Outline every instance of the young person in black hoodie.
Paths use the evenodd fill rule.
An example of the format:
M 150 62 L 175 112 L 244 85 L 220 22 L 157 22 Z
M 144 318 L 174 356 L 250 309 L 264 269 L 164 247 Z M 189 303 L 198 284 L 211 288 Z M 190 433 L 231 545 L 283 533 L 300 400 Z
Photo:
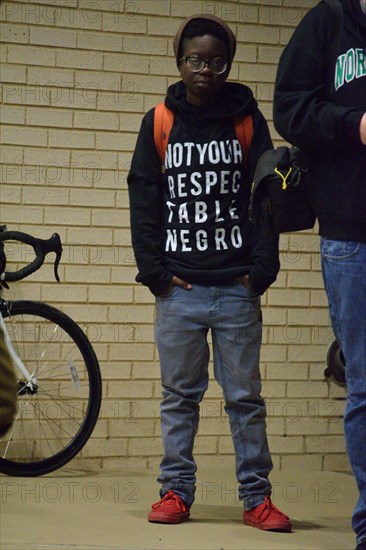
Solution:
M 344 26 L 337 60 L 331 60 L 327 54 L 329 41 L 334 39 L 332 10 L 325 2 L 321 2 L 307 13 L 295 31 L 281 57 L 277 74 L 274 99 L 274 123 L 280 134 L 289 142 L 307 151 L 310 165 L 310 194 L 319 223 L 323 276 L 329 302 L 332 325 L 346 361 L 347 403 L 345 418 L 345 432 L 349 457 L 358 485 L 360 496 L 354 512 L 352 524 L 356 534 L 357 548 L 366 550 L 366 0 L 341 0 L 344 16 Z
M 159 476 L 161 501 L 154 504 L 148 518 L 150 522 L 179 523 L 188 519 L 195 492 L 196 466 L 192 452 L 199 419 L 199 405 L 208 386 L 209 348 L 207 342 L 208 330 L 212 333 L 215 377 L 222 387 L 236 454 L 236 466 L 240 498 L 244 503 L 243 523 L 265 530 L 291 531 L 289 519 L 273 505 L 270 499 L 271 485 L 268 478 L 272 464 L 267 442 L 265 419 L 265 405 L 261 395 L 259 364 L 262 324 L 260 296 L 276 278 L 279 268 L 278 239 L 264 234 L 248 220 L 248 203 L 255 165 L 260 155 L 272 145 L 267 125 L 249 88 L 243 85 L 226 82 L 235 52 L 236 40 L 230 28 L 219 18 L 202 14 L 185 19 L 174 38 L 174 50 L 182 80 L 169 87 L 164 104 L 174 112 L 174 123 L 170 134 L 163 172 L 154 141 L 154 108 L 143 119 L 128 179 L 130 198 L 132 240 L 139 271 L 136 280 L 147 286 L 156 297 L 155 337 L 159 353 L 163 391 L 161 407 L 161 427 L 164 452 Z M 248 154 L 242 150 L 234 129 L 234 119 L 253 116 L 254 132 Z

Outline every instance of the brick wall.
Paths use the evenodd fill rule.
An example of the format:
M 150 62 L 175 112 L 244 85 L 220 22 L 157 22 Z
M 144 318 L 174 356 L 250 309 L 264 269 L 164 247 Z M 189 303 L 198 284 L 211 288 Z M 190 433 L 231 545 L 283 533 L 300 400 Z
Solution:
M 43 238 L 58 230 L 65 246 L 61 272 L 62 286 L 53 282 L 51 260 L 40 272 L 11 288 L 11 296 L 45 300 L 60 307 L 83 326 L 96 348 L 104 380 L 104 397 L 99 424 L 81 456 L 84 464 L 107 468 L 157 468 L 161 453 L 159 430 L 159 368 L 153 337 L 154 301 L 146 289 L 133 283 L 136 272 L 130 241 L 126 177 L 142 115 L 164 96 L 167 86 L 178 78 L 172 51 L 172 38 L 183 16 L 206 11 L 223 17 L 237 34 L 238 48 L 230 79 L 250 84 L 269 123 L 275 143 L 281 142 L 271 122 L 273 84 L 279 55 L 298 21 L 317 0 L 217 1 L 151 0 L 5 0 L 1 3 L 2 111 L 2 146 L 1 223 Z M 317 235 L 312 232 L 281 236 L 281 272 L 276 283 L 263 297 L 264 341 L 262 356 L 263 393 L 268 403 L 268 434 L 276 468 L 297 467 L 347 471 L 342 422 L 345 390 L 327 382 L 323 375 L 328 345 L 333 339 L 321 277 Z M 219 388 L 213 380 L 202 405 L 202 421 L 196 444 L 197 461 L 216 466 L 233 460 L 233 448 Z M 23 249 L 13 250 L 17 260 Z

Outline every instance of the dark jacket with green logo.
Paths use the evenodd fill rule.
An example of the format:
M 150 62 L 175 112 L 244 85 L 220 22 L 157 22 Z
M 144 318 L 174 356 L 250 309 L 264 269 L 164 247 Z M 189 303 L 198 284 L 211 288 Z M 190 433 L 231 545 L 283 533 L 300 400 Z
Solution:
M 307 151 L 310 164 L 311 196 L 322 236 L 338 240 L 366 241 L 366 147 L 361 142 L 359 128 L 361 119 L 366 110 L 366 15 L 362 12 L 359 0 L 341 0 L 344 13 L 344 26 L 336 64 L 327 55 L 327 43 L 333 39 L 333 15 L 330 7 L 325 2 L 321 2 L 306 14 L 295 31 L 280 60 L 277 76 L 274 100 L 274 121 L 276 129 L 287 141 Z M 330 78 L 332 82 L 331 91 L 329 85 Z

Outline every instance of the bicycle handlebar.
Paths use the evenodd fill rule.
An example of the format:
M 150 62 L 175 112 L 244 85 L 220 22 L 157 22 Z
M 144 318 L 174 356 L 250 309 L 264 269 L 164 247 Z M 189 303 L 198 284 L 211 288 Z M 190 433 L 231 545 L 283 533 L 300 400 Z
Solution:
M 4 272 L 0 274 L 1 283 L 16 281 L 23 279 L 36 271 L 43 265 L 46 255 L 51 252 L 55 252 L 56 256 L 54 264 L 54 274 L 57 282 L 61 282 L 58 273 L 58 267 L 62 253 L 62 246 L 60 237 L 58 233 L 54 233 L 49 239 L 39 239 L 25 233 L 16 231 L 7 231 L 0 227 L 0 246 L 5 241 L 13 240 L 27 244 L 33 247 L 36 257 L 32 262 L 19 270 L 14 272 L 6 272 L 3 266 Z

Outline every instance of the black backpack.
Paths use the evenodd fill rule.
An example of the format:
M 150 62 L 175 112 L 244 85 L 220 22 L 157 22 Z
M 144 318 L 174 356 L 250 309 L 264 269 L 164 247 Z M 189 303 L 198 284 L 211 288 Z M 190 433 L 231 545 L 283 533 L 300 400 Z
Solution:
M 309 196 L 308 165 L 306 156 L 299 148 L 282 146 L 265 152 L 260 158 L 257 165 L 251 191 L 249 211 L 249 216 L 252 221 L 257 223 L 267 232 L 281 233 L 309 229 L 314 226 L 316 218 Z M 333 10 L 334 18 L 334 33 L 333 38 L 330 42 L 328 56 L 332 59 L 337 57 L 343 30 L 343 9 L 339 0 L 325 0 Z

